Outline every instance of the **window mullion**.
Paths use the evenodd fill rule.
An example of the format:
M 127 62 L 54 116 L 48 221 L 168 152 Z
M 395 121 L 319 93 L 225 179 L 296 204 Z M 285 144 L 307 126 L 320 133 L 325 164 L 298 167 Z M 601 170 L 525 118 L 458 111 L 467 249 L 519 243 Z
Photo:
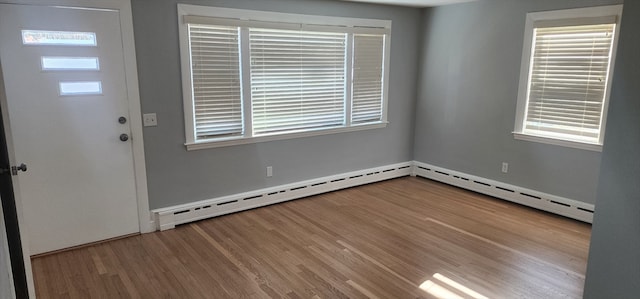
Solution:
M 345 126 L 350 128 L 351 124 L 352 116 L 353 80 L 353 33 L 346 34 L 345 75 Z
M 240 61 L 242 89 L 243 113 L 244 135 L 246 137 L 253 137 L 253 117 L 252 104 L 251 81 L 251 59 L 249 35 L 249 29 L 245 27 L 240 27 Z

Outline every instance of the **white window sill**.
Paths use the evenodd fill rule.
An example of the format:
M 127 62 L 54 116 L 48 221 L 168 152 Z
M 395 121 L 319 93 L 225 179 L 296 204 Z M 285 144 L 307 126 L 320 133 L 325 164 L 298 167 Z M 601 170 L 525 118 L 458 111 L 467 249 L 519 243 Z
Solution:
M 382 128 L 387 126 L 388 122 L 378 122 L 378 123 L 358 125 L 354 125 L 350 127 L 342 127 L 331 129 L 324 129 L 320 130 L 295 133 L 282 134 L 251 137 L 234 137 L 223 139 L 202 141 L 189 143 L 185 143 L 188 151 L 222 147 L 271 141 L 317 136 L 350 132 Z
M 602 152 L 602 145 L 598 144 L 588 143 L 576 141 L 572 141 L 541 136 L 526 134 L 518 132 L 513 132 L 514 138 L 518 140 L 530 141 L 567 147 L 580 149 L 598 152 Z
M 557 145 L 567 147 L 575 148 L 584 150 L 598 152 L 602 152 L 602 144 L 588 143 L 577 141 L 573 141 L 553 138 L 541 136 L 533 135 L 526 134 L 518 132 L 513 132 L 513 136 L 515 139 L 543 143 Z

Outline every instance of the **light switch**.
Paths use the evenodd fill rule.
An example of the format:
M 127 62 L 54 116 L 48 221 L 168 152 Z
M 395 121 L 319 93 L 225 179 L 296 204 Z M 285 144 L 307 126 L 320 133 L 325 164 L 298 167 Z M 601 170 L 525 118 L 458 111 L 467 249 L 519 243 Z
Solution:
M 146 113 L 148 114 L 143 114 L 143 126 L 146 127 L 157 126 L 157 118 L 156 113 Z

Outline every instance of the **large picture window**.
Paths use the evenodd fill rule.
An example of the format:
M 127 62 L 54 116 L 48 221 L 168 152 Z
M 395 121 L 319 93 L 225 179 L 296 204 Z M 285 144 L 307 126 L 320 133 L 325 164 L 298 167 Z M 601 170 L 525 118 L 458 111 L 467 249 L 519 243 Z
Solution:
M 389 55 L 390 21 L 312 16 L 205 7 L 179 4 L 179 12 L 187 149 L 195 149 L 333 133 L 382 127 L 386 125 L 386 101 Z
M 600 150 L 603 140 L 611 77 L 615 52 L 620 10 L 620 6 L 609 6 L 581 9 L 535 13 L 528 14 L 527 29 L 520 89 L 518 113 L 515 132 L 517 138 L 587 149 Z

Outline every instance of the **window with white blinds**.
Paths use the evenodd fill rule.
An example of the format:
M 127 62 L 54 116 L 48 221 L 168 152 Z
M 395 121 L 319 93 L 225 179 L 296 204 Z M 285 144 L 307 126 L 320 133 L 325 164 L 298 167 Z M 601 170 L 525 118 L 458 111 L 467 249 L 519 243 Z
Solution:
M 560 20 L 544 20 L 533 22 L 531 47 L 528 68 L 528 75 L 526 89 L 526 100 L 520 121 L 520 131 L 516 128 L 516 133 L 541 137 L 595 145 L 601 145 L 606 112 L 612 60 L 614 52 L 617 21 L 616 16 L 598 16 L 591 18 Z
M 524 130 L 540 134 L 549 133 L 560 136 L 595 142 L 599 140 L 600 128 L 604 104 L 615 24 L 539 28 L 535 29 L 535 37 L 531 70 L 526 120 Z
M 340 126 L 344 125 L 345 97 L 345 77 L 346 33 L 315 32 L 250 28 L 249 33 L 251 56 L 251 86 L 253 121 L 253 131 L 255 135 L 279 132 L 295 131 Z
M 314 16 L 208 7 L 178 4 L 180 31 L 187 149 L 196 149 L 376 128 L 386 126 L 386 81 L 388 76 L 390 21 Z
M 355 124 L 382 120 L 383 74 L 384 40 L 384 35 L 356 34 L 354 36 L 353 74 L 352 89 L 352 103 L 351 122 Z
M 226 136 L 241 135 L 243 131 L 243 123 L 240 74 L 239 32 L 237 27 L 229 27 L 189 24 L 189 45 L 190 49 L 193 104 L 193 111 L 195 122 L 195 135 L 197 140 Z

